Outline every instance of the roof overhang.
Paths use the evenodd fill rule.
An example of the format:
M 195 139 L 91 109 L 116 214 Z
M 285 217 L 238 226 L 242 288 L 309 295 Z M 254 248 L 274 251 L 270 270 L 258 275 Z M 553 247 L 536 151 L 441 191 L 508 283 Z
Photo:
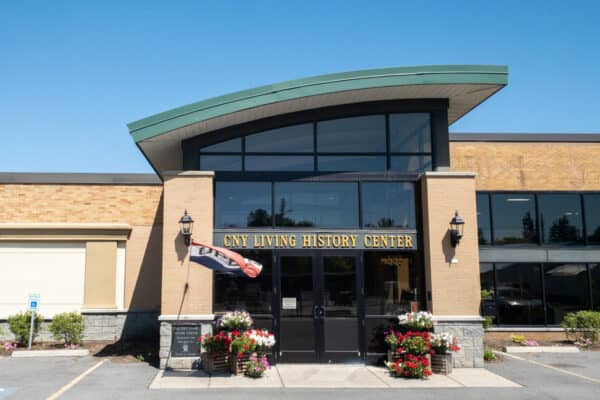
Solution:
M 189 138 L 232 126 L 279 115 L 338 105 L 376 101 L 420 99 L 448 99 L 449 105 L 448 116 L 450 125 L 505 86 L 508 78 L 508 68 L 504 66 L 474 65 L 449 65 L 376 69 L 325 75 L 280 83 L 247 90 L 194 103 L 139 120 L 128 124 L 129 131 L 137 145 L 158 173 L 167 170 L 182 169 L 182 157 L 181 142 Z

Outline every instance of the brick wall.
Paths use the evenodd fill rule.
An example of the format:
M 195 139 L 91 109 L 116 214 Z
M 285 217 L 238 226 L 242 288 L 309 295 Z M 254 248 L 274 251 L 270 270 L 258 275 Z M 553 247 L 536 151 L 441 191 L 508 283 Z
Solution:
M 451 142 L 450 146 L 451 158 L 451 167 L 452 171 L 471 172 L 477 172 L 476 183 L 477 190 L 560 190 L 569 191 L 600 190 L 600 143 L 536 143 L 466 142 Z

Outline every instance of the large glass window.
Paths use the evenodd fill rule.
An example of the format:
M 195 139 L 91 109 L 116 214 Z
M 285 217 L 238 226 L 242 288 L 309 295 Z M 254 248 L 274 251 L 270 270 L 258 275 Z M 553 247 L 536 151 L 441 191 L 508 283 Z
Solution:
M 234 228 L 257 227 L 272 226 L 271 214 L 272 210 L 271 189 L 272 184 L 269 182 L 216 182 L 215 187 L 215 224 L 216 228 Z
M 481 309 L 482 315 L 497 318 L 496 302 L 495 297 L 495 288 L 494 265 L 489 263 L 480 263 L 480 268 L 481 302 Z
M 415 228 L 415 209 L 414 186 L 412 183 L 391 182 L 370 182 L 368 183 L 363 183 L 361 188 L 362 202 L 362 222 L 364 228 Z
M 246 156 L 245 163 L 245 167 L 246 171 L 314 171 L 314 158 L 310 156 L 287 156 L 283 155 L 279 156 L 275 155 L 271 156 L 264 156 Z
M 496 293 L 498 317 L 499 323 L 506 325 L 541 325 L 545 323 L 542 293 L 541 277 L 539 264 L 505 263 L 503 264 L 496 264 Z
M 586 230 L 588 238 L 588 242 L 591 244 L 600 244 L 600 194 L 586 194 L 583 196 L 584 200 L 585 220 L 586 226 Z
M 220 272 L 214 272 L 214 285 L 213 289 L 214 297 L 213 312 L 222 312 L 241 309 L 246 310 L 251 313 L 262 314 L 272 314 L 272 301 L 273 295 L 272 272 L 272 252 L 268 251 L 255 251 L 243 250 L 239 253 L 245 257 L 261 263 L 263 267 L 261 274 L 255 278 L 244 277 Z
M 283 182 L 275 184 L 275 221 L 277 226 L 318 227 L 341 228 L 358 228 L 358 189 L 356 183 L 324 182 Z
M 494 223 L 493 229 L 494 233 L 494 244 L 500 245 L 523 244 L 537 243 L 535 200 L 533 195 L 527 194 L 513 193 L 515 194 L 492 194 L 492 212 Z
M 347 152 L 351 153 L 386 152 L 386 124 L 384 115 L 372 115 L 323 121 L 317 123 L 317 152 Z
M 385 156 L 360 156 L 349 155 L 345 156 L 318 156 L 318 171 L 336 171 L 340 172 L 353 171 L 385 171 L 387 168 L 387 161 Z
M 576 194 L 539 194 L 538 199 L 540 214 L 540 222 L 542 233 L 543 242 L 550 244 L 570 244 L 583 241 L 583 234 L 580 196 Z
M 589 308 L 589 292 L 587 268 L 586 264 L 546 264 L 544 267 L 544 279 L 547 315 L 547 324 L 551 325 L 555 325 L 559 324 L 567 313 Z
M 242 151 L 242 138 L 236 138 L 226 141 L 222 142 L 212 145 L 204 147 L 200 150 L 203 153 L 237 153 Z
M 242 171 L 242 160 L 241 156 L 237 155 L 200 155 L 200 170 L 211 171 Z
M 405 114 L 389 114 L 390 136 L 390 152 L 427 153 L 431 153 L 431 140 L 430 117 L 428 113 L 409 113 Z
M 600 311 L 600 264 L 594 264 L 590 266 L 591 278 L 592 299 L 593 309 Z
M 477 212 L 478 234 L 478 239 L 479 245 L 487 245 L 491 244 L 491 224 L 490 220 L 489 199 L 489 194 L 477 194 L 476 199 Z
M 419 301 L 419 292 L 421 273 L 412 256 L 408 254 L 395 252 L 365 252 L 365 299 L 366 315 L 396 315 L 410 311 L 410 301 Z
M 408 156 L 390 156 L 390 170 L 394 171 L 405 172 L 423 172 L 432 169 L 432 160 L 431 156 L 422 155 Z
M 307 152 L 311 153 L 314 152 L 314 145 L 313 124 L 310 123 L 280 128 L 246 136 L 246 152 L 271 152 L 275 153 L 280 152 Z

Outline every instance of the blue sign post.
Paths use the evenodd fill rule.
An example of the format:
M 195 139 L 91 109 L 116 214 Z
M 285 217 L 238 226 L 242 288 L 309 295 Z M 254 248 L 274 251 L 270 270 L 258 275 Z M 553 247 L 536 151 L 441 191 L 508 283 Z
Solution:
M 33 336 L 34 326 L 34 318 L 35 312 L 39 309 L 40 299 L 40 294 L 29 294 L 28 299 L 28 310 L 31 314 L 30 329 L 29 334 L 28 349 L 31 350 Z

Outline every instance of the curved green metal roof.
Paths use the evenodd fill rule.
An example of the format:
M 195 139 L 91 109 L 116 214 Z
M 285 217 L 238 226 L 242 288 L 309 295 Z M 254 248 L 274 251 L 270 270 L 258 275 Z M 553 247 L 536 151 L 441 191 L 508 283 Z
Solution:
M 395 86 L 422 85 L 484 84 L 497 85 L 507 85 L 508 66 L 478 65 L 438 65 L 434 66 L 402 67 L 364 70 L 323 75 L 295 80 L 259 87 L 201 101 L 160 113 L 128 124 L 129 131 L 136 143 L 158 136 L 179 128 L 217 117 L 247 109 L 268 104 L 305 97 L 353 90 Z

